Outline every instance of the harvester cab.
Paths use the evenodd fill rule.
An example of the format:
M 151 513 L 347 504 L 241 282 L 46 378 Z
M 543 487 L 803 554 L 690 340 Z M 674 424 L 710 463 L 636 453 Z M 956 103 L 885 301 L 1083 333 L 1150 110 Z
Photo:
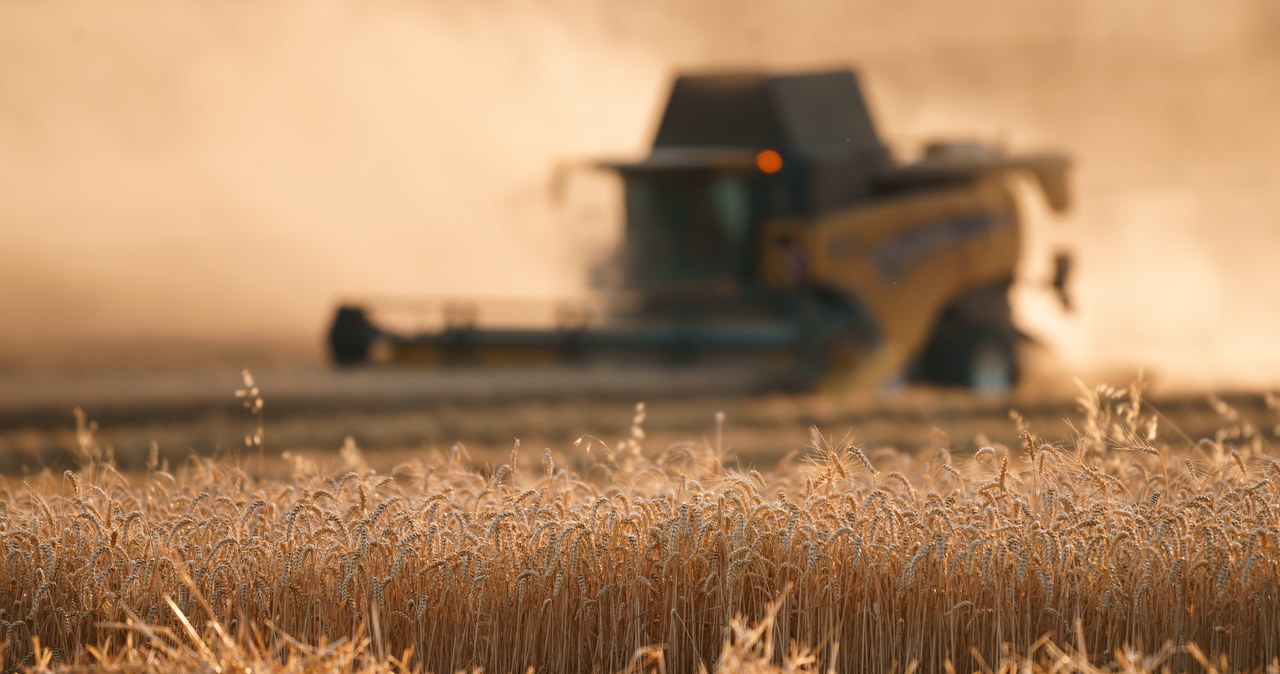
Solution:
M 604 311 L 593 321 L 582 320 L 538 330 L 446 325 L 437 330 L 403 333 L 380 326 L 367 305 L 341 306 L 330 331 L 331 354 L 342 366 L 367 362 L 378 344 L 384 361 L 433 364 L 559 364 L 618 363 L 684 367 L 713 363 L 748 368 L 758 389 L 867 388 L 906 378 L 946 385 L 1005 390 L 1016 382 L 1018 333 L 1007 296 L 1018 269 L 1020 224 L 1016 200 L 1009 183 L 1013 174 L 1031 175 L 1055 210 L 1067 209 L 1067 159 L 1057 154 L 1009 156 L 997 149 L 976 143 L 934 143 L 918 160 L 899 164 L 881 141 L 854 71 L 810 73 L 686 75 L 676 79 L 649 155 L 638 161 L 600 163 L 620 176 L 624 187 L 625 229 L 620 249 L 607 263 Z
M 628 288 L 654 300 L 677 293 L 681 298 L 729 287 L 739 291 L 762 290 L 761 247 L 764 223 L 784 217 L 805 219 L 855 203 L 869 196 L 872 176 L 890 164 L 888 152 L 880 143 L 852 71 L 795 76 L 733 75 L 680 77 L 676 80 L 649 156 L 639 161 L 604 164 L 621 174 L 625 192 L 626 226 L 622 260 Z

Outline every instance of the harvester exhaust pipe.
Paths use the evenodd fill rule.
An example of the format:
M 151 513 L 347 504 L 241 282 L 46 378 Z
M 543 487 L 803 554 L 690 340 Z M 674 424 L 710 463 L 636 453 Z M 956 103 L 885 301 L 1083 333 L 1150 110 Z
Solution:
M 1062 306 L 1064 311 L 1071 312 L 1074 306 L 1069 290 L 1069 285 L 1073 267 L 1073 256 L 1067 251 L 1058 251 L 1054 257 L 1054 271 L 1049 283 Z
M 362 365 L 370 362 L 371 348 L 377 333 L 364 308 L 344 304 L 337 311 L 328 333 L 330 353 L 333 363 L 346 367 Z

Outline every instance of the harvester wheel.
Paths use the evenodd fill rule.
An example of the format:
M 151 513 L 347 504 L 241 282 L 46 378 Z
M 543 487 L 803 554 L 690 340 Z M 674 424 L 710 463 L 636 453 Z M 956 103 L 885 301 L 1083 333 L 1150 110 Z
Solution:
M 975 340 L 968 348 L 968 387 L 979 393 L 992 394 L 1006 394 L 1016 386 L 1019 376 L 1016 343 L 1007 336 L 986 330 L 987 334 L 974 335 Z
M 1009 295 L 1011 279 L 972 292 L 958 298 L 940 315 L 932 336 L 913 369 L 913 379 L 923 383 L 965 388 L 988 394 L 1008 393 L 1019 381 L 1018 344 L 1022 338 L 1013 324 Z
M 921 357 L 920 378 L 930 383 L 967 388 L 981 393 L 992 394 L 1005 394 L 1016 386 L 1019 376 L 1015 333 L 986 326 L 970 325 L 939 333 Z

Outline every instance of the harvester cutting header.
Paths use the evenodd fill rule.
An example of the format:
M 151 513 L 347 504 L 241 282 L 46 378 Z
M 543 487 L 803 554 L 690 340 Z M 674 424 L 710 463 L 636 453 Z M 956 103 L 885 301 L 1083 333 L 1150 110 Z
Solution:
M 1018 330 L 1012 320 L 1008 292 L 1017 274 L 1021 223 L 1010 181 L 1018 173 L 1032 178 L 1056 212 L 1067 209 L 1067 159 L 1057 154 L 1013 156 L 977 143 L 935 143 L 915 162 L 898 163 L 879 138 L 855 72 L 843 70 L 817 73 L 685 75 L 675 81 L 650 153 L 638 161 L 600 163 L 621 177 L 625 196 L 625 230 L 619 251 L 600 267 L 602 310 L 559 309 L 556 324 L 540 329 L 482 325 L 483 308 L 450 302 L 438 327 L 399 332 L 382 323 L 376 305 L 343 305 L 328 334 L 334 362 L 346 366 L 377 361 L 435 366 L 555 366 L 735 367 L 751 374 L 749 387 L 760 390 L 871 387 L 902 379 L 1000 390 L 1016 383 Z M 1054 285 L 1065 301 L 1066 259 L 1060 257 Z

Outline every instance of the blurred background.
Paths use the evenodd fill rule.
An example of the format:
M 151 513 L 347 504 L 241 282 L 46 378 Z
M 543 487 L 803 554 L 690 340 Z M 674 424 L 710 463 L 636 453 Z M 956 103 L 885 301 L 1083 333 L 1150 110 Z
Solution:
M 585 292 L 589 270 L 617 241 L 620 216 L 617 189 L 608 179 L 574 182 L 562 207 L 552 206 L 548 190 L 560 162 L 589 157 L 636 157 L 646 152 L 673 74 L 684 69 L 858 67 L 880 132 L 905 157 L 937 137 L 971 138 L 1021 149 L 1058 149 L 1074 157 L 1074 208 L 1065 218 L 1049 217 L 1041 199 L 1026 199 L 1031 227 L 1015 309 L 1023 326 L 1045 343 L 1044 380 L 1123 380 L 1141 369 L 1163 390 L 1262 389 L 1280 384 L 1280 265 L 1280 134 L 1273 128 L 1280 103 L 1280 5 L 1264 0 L 1227 0 L 1210 4 L 1096 0 L 1050 3 L 991 0 L 958 3 L 893 0 L 781 2 L 726 0 L 601 3 L 582 0 L 278 0 L 217 2 L 190 0 L 0 0 L 0 375 L 10 406 L 23 402 L 45 381 L 71 385 L 98 372 L 214 371 L 234 385 L 241 366 L 283 371 L 325 368 L 323 334 L 337 300 L 348 295 L 555 297 Z M 1062 245 L 1075 251 L 1074 313 L 1064 315 L 1037 285 L 1049 272 L 1049 252 Z

